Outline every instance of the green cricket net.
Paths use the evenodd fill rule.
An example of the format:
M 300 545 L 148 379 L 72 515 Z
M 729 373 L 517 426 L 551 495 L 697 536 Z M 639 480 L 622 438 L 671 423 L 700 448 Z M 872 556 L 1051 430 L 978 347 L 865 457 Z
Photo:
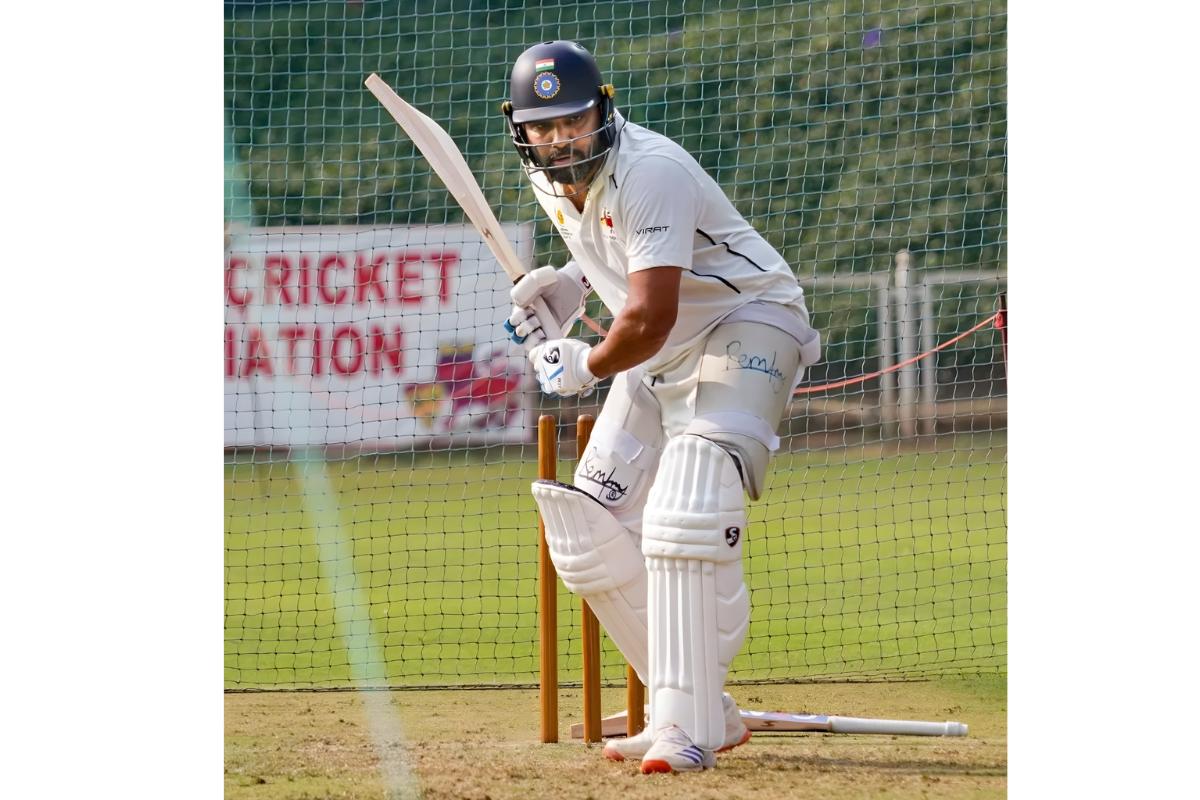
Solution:
M 1006 356 L 1002 309 L 1006 283 L 1006 7 L 1004 2 L 647 0 L 602 3 L 428 0 L 421 2 L 226 2 L 225 20 L 226 255 L 225 272 L 225 680 L 227 689 L 527 685 L 537 681 L 536 512 L 528 487 L 536 472 L 535 419 L 546 412 L 559 418 L 562 478 L 573 470 L 575 420 L 597 412 L 605 391 L 581 401 L 544 398 L 499 326 L 508 313 L 507 280 L 423 157 L 362 85 L 372 71 L 445 128 L 458 144 L 520 255 L 531 266 L 564 263 L 567 252 L 526 186 L 499 110 L 512 61 L 526 46 L 548 39 L 575 39 L 594 53 L 627 118 L 673 138 L 692 153 L 796 271 L 825 344 L 824 362 L 809 371 L 787 417 L 765 497 L 752 505 L 745 564 L 753 621 L 730 681 L 897 679 L 1006 672 Z M 560 669 L 565 683 L 580 679 L 578 605 L 560 591 Z M 621 658 L 606 640 L 603 677 L 610 684 L 624 679 Z M 588 314 L 604 323 L 607 312 L 593 299 Z

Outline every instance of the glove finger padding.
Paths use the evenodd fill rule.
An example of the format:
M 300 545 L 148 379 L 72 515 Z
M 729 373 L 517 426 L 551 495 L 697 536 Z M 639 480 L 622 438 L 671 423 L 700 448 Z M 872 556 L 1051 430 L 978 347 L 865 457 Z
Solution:
M 514 329 L 522 324 L 531 314 L 531 310 L 518 306 L 514 306 L 508 320 L 508 326 Z
M 578 264 L 572 261 L 557 270 L 549 266 L 541 267 L 532 271 L 522 278 L 511 290 L 510 295 L 516 306 L 527 308 L 535 304 L 539 298 L 545 303 L 545 311 L 539 310 L 539 320 L 542 324 L 546 337 L 550 339 L 565 338 L 577 319 L 582 315 L 585 301 L 591 291 L 591 287 Z
M 524 320 L 516 325 L 514 332 L 524 343 L 529 344 L 525 340 L 532 336 L 536 340 L 535 344 L 545 341 L 546 337 L 542 331 L 542 326 L 535 314 L 528 314 Z

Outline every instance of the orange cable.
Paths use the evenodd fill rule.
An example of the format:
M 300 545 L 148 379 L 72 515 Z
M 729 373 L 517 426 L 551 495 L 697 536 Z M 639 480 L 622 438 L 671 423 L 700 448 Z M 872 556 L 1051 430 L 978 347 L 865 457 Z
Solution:
M 1001 312 L 997 312 L 966 331 L 926 352 L 879 371 L 843 381 L 816 386 L 799 388 L 795 390 L 794 395 L 806 394 L 863 382 L 897 370 L 916 362 L 965 338 L 990 323 L 997 324 L 1002 318 Z
M 897 370 L 916 362 L 952 345 L 991 323 L 1002 331 L 1002 336 L 1006 341 L 1004 312 L 1000 310 L 964 332 L 926 352 L 913 357 L 885 369 L 843 381 L 816 386 L 797 388 L 793 395 L 806 394 L 861 383 Z M 607 335 L 607 331 L 584 314 L 581 318 L 585 325 L 603 337 Z M 1007 364 L 1006 343 L 1004 340 L 1005 360 Z
M 600 325 L 585 314 L 580 316 L 583 323 L 594 332 L 602 337 L 606 337 L 608 332 Z

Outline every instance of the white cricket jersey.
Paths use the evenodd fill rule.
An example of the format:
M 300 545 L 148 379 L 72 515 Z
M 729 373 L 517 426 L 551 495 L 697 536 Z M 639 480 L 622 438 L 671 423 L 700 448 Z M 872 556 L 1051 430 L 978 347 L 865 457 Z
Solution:
M 803 292 L 782 256 L 735 209 L 723 191 L 690 154 L 670 139 L 618 117 L 619 137 L 602 170 L 592 182 L 581 214 L 569 200 L 535 189 L 536 195 L 599 297 L 615 316 L 626 306 L 629 273 L 652 267 L 673 266 L 682 268 L 678 317 L 664 347 L 644 365 L 651 372 L 675 359 L 704 339 L 716 324 L 737 309 L 756 301 L 797 307 L 807 326 Z M 533 172 L 529 178 L 543 190 L 551 185 L 543 173 Z

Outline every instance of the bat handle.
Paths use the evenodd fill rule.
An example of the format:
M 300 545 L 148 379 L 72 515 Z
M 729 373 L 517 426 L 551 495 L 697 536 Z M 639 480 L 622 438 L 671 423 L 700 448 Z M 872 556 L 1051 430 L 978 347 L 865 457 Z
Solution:
M 531 304 L 540 321 L 552 318 L 546 305 L 544 300 L 540 297 L 536 297 Z M 607 336 L 608 331 L 591 319 L 584 313 L 580 318 L 586 326 L 602 338 Z M 519 275 L 513 280 L 514 286 L 525 275 Z M 543 312 L 547 312 L 544 317 Z
M 541 323 L 545 325 L 547 320 L 554 319 L 544 299 L 540 297 L 535 297 L 531 304 L 534 311 Z M 543 327 L 542 331 L 546 339 L 557 338 L 557 333 L 555 337 L 551 337 L 549 332 Z

